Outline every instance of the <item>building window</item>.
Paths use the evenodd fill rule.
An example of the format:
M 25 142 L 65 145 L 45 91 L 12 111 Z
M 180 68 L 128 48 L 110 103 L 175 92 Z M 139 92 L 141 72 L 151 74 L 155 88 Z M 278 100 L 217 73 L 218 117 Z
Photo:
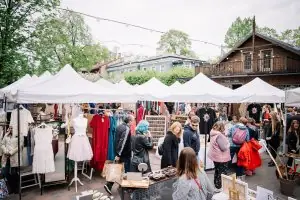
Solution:
M 165 68 L 162 64 L 160 67 L 160 72 L 162 72 L 166 69 Z
M 145 67 L 142 69 L 145 71 L 148 69 Z
M 243 53 L 244 68 L 245 71 L 251 71 L 252 67 L 252 54 L 250 52 L 247 52 Z
M 156 69 L 155 65 L 153 68 L 152 66 L 152 70 L 155 71 Z
M 270 49 L 266 50 L 261 50 L 260 53 L 260 68 L 262 72 L 267 71 L 267 72 L 272 70 L 272 50 Z

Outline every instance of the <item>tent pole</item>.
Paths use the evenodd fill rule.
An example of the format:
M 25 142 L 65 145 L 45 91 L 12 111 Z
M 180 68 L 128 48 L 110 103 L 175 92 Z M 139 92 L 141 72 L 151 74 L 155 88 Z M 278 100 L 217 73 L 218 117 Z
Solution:
M 20 140 L 20 106 L 21 105 L 17 104 L 17 112 L 18 126 L 17 131 L 18 129 L 18 168 L 19 182 L 19 186 L 18 184 L 19 190 L 19 200 L 21 200 L 22 197 L 21 192 L 21 177 L 20 170 L 21 154 L 20 156 L 21 152 L 20 145 L 21 147 Z
M 284 106 L 285 113 L 284 113 L 283 128 L 284 128 L 283 133 L 283 153 L 286 153 L 286 132 L 287 126 L 286 128 L 287 124 L 287 108 L 288 107 Z

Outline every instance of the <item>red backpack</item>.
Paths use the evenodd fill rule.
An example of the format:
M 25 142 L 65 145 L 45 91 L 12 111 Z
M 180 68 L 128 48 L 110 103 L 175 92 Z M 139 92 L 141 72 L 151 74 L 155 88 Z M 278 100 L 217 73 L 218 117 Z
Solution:
M 236 128 L 233 134 L 232 139 L 233 143 L 237 145 L 240 145 L 244 143 L 246 139 L 247 135 L 247 130 L 245 129 Z

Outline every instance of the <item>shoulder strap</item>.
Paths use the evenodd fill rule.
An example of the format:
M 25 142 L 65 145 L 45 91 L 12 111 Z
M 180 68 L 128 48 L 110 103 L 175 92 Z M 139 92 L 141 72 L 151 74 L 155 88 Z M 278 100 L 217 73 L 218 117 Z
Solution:
M 196 179 L 194 179 L 194 180 L 198 187 L 200 191 L 203 189 L 198 180 Z

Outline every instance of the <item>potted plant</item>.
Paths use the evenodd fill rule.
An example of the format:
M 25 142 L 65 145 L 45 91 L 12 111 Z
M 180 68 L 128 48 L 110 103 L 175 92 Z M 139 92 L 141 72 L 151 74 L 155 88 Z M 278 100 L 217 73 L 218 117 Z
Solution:
M 280 160 L 280 165 L 279 165 L 272 159 L 276 166 L 276 175 L 280 182 L 280 189 L 281 193 L 287 196 L 293 196 L 294 190 L 298 180 L 299 180 L 299 175 L 296 170 L 296 165 L 292 168 L 287 167 L 281 160 L 282 159 L 278 159 Z M 286 157 L 290 157 L 293 155 L 289 154 L 285 154 L 282 156 Z

